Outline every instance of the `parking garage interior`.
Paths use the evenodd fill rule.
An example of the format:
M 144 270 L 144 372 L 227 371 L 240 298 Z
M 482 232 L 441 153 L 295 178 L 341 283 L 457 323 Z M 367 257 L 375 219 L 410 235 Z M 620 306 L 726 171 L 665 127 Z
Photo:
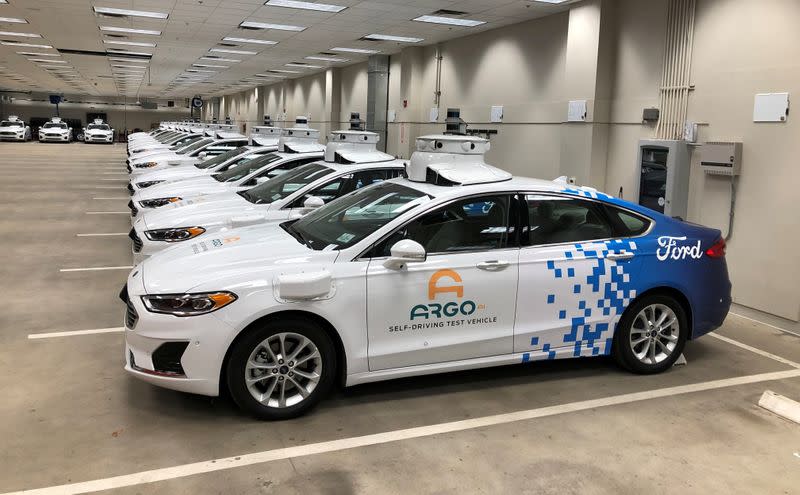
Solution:
M 793 0 L 332 0 L 304 2 L 268 0 L 0 0 L 0 115 L 10 134 L 0 133 L 0 244 L 5 257 L 0 269 L 5 305 L 0 321 L 0 493 L 276 493 L 797 493 L 800 482 L 800 257 L 797 248 L 798 123 L 790 111 L 791 96 L 800 92 L 800 3 Z M 412 180 L 415 156 L 438 153 L 426 141 L 482 146 L 479 162 L 499 174 L 541 179 L 589 200 L 602 200 L 659 226 L 675 219 L 691 233 L 703 225 L 723 240 L 731 302 L 720 324 L 687 341 L 673 364 L 658 374 L 630 372 L 607 345 L 573 359 L 535 359 L 541 347 L 513 353 L 514 365 L 491 366 L 487 350 L 471 365 L 443 358 L 435 369 L 378 367 L 374 354 L 357 371 L 346 340 L 334 341 L 342 375 L 312 410 L 275 422 L 252 417 L 217 369 L 220 394 L 189 393 L 156 386 L 135 373 L 130 307 L 131 275 L 179 251 L 137 254 L 134 204 L 139 151 L 175 151 L 155 139 L 159 132 L 209 143 L 204 148 L 163 159 L 186 167 L 260 153 L 303 153 L 297 167 L 332 162 L 326 150 L 348 147 L 350 136 L 370 136 L 367 151 L 331 155 L 354 174 L 386 162 L 380 181 Z M 350 297 L 332 313 L 359 313 L 389 329 L 399 328 L 355 302 L 355 289 L 334 279 L 335 291 L 308 304 Z M 678 233 L 656 246 L 678 263 L 712 254 L 681 250 Z M 219 244 L 240 242 L 237 227 L 259 230 L 245 208 L 226 217 L 233 232 Z M 281 181 L 282 168 L 235 184 L 237 193 Z M 507 319 L 539 303 L 519 299 L 526 282 L 521 266 Z M 444 172 L 426 191 L 475 187 Z M 219 268 L 212 260 L 174 273 L 197 280 Z M 703 292 L 705 280 L 675 269 L 676 282 Z M 319 205 L 300 201 L 293 206 L 312 216 L 329 211 L 327 196 Z M 419 282 L 419 302 L 435 301 L 435 282 Z M 387 289 L 384 302 L 402 301 L 406 284 Z M 562 300 L 555 277 L 541 307 Z M 87 128 L 93 122 L 110 132 L 92 143 Z M 64 137 L 46 137 L 51 122 L 64 123 Z M 144 329 L 152 306 L 138 305 L 139 326 Z M 359 195 L 361 181 L 349 192 L 329 204 Z M 623 308 L 607 329 L 627 320 Z M 305 143 L 297 131 L 316 130 Z M 235 287 L 262 283 L 256 276 Z M 442 243 L 466 237 L 455 231 Z M 246 301 L 242 296 L 218 317 Z M 194 201 L 208 201 L 200 189 Z

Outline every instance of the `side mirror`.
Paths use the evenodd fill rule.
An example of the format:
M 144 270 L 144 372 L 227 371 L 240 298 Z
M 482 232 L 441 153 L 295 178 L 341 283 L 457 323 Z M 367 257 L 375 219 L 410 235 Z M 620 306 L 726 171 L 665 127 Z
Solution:
M 200 160 L 205 160 L 207 156 L 208 156 L 206 152 L 200 152 L 198 156 Z
M 261 223 L 265 221 L 264 215 L 245 215 L 247 216 L 231 217 L 230 222 L 232 228 L 244 227 Z
M 256 179 L 256 184 L 259 185 L 268 182 L 270 179 L 270 177 L 259 177 L 257 178 Z
M 417 242 L 409 239 L 404 239 L 394 244 L 390 249 L 391 255 L 384 263 L 384 267 L 394 270 L 399 270 L 405 267 L 408 263 L 423 262 L 426 260 L 426 252 L 424 247 Z
M 325 204 L 321 198 L 314 196 L 310 196 L 306 198 L 303 204 L 304 209 L 309 210 L 307 211 L 312 211 L 321 207 Z

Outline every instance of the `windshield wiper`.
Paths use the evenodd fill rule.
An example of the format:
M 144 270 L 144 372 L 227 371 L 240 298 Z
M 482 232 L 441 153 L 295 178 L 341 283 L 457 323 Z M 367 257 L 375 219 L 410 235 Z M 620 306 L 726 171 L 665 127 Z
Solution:
M 215 180 L 219 182 L 223 182 L 224 181 L 220 178 L 221 176 L 221 174 L 212 174 L 211 177 L 215 179 Z

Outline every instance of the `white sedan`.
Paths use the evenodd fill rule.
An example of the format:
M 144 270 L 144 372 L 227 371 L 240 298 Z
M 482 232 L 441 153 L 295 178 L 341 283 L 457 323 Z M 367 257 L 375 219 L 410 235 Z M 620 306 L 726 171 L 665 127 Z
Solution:
M 286 171 L 262 184 L 243 191 L 198 196 L 192 199 L 178 201 L 171 205 L 145 211 L 135 220 L 130 234 L 134 261 L 138 262 L 169 247 L 199 237 L 208 238 L 234 228 L 251 225 L 263 225 L 297 218 L 330 201 L 356 189 L 399 176 L 404 173 L 404 162 L 391 159 L 387 161 L 346 165 L 317 161 Z M 278 173 L 279 169 L 272 169 L 270 173 Z
M 83 134 L 85 143 L 100 143 L 113 144 L 114 130 L 108 124 L 102 123 L 93 123 L 88 124 Z
M 308 153 L 287 153 L 273 152 L 261 155 L 248 155 L 237 160 L 225 170 L 212 174 L 206 174 L 170 182 L 160 183 L 136 192 L 128 203 L 132 217 L 136 217 L 139 210 L 144 212 L 182 201 L 194 200 L 201 196 L 223 193 L 234 193 L 252 188 L 286 171 L 322 158 L 322 151 Z
M 486 140 L 457 136 L 420 137 L 405 178 L 366 187 L 330 203 L 303 218 L 278 225 L 220 233 L 164 251 L 133 268 L 121 295 L 126 304 L 126 370 L 136 377 L 166 388 L 214 396 L 226 389 L 241 408 L 262 419 L 284 419 L 302 414 L 325 396 L 336 383 L 351 385 L 394 378 L 551 359 L 611 355 L 624 367 L 639 374 L 667 371 L 680 355 L 687 339 L 698 338 L 723 323 L 731 302 L 724 243 L 718 230 L 692 225 L 587 188 L 571 186 L 565 182 L 516 178 L 483 162 Z
M 193 164 L 207 157 L 215 156 L 248 144 L 249 140 L 246 136 L 236 133 L 220 133 L 214 138 L 203 138 L 177 151 L 169 151 L 135 158 L 129 161 L 129 173 L 134 177 L 156 170 L 167 169 L 185 164 Z
M 73 135 L 72 130 L 65 122 L 57 121 L 53 121 L 47 122 L 39 129 L 38 137 L 40 142 L 71 142 Z
M 0 122 L 0 140 L 27 141 L 31 139 L 31 131 L 30 127 L 16 117 L 13 116 L 8 119 Z

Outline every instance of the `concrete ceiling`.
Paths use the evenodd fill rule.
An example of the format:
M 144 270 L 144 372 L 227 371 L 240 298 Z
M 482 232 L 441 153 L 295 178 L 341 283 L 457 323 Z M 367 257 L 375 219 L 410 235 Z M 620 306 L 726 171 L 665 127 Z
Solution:
M 367 48 L 391 55 L 412 44 L 381 41 L 366 41 L 359 38 L 373 33 L 422 38 L 422 42 L 412 45 L 427 45 L 567 10 L 572 0 L 557 4 L 533 0 L 322 0 L 326 3 L 348 7 L 338 13 L 323 12 L 265 5 L 264 0 L 46 0 L 0 0 L 0 17 L 25 19 L 28 24 L 0 21 L 0 31 L 41 34 L 42 39 L 0 34 L 0 41 L 48 45 L 54 48 L 40 48 L 0 44 L 0 90 L 58 92 L 83 95 L 164 98 L 225 94 L 267 84 L 279 78 L 253 78 L 269 70 L 292 70 L 298 73 L 279 73 L 286 78 L 298 77 L 320 71 L 333 65 L 342 66 L 365 60 L 367 54 L 335 53 L 334 57 L 348 59 L 343 63 L 304 59 L 336 47 Z M 467 13 L 458 17 L 487 22 L 477 27 L 451 26 L 412 21 L 416 17 L 433 13 L 441 8 Z M 92 6 L 166 13 L 166 20 L 138 17 L 109 17 L 96 14 Z M 109 50 L 119 49 L 152 54 L 152 58 L 133 62 L 110 61 Z M 302 31 L 241 29 L 243 20 L 305 27 Z M 107 26 L 161 31 L 161 35 L 102 32 L 99 26 Z M 235 42 L 228 46 L 221 45 L 225 36 L 275 41 L 274 45 Z M 256 56 L 210 52 L 213 48 L 254 51 Z M 156 47 L 109 44 L 103 41 L 155 43 Z M 321 69 L 288 67 L 284 64 L 296 62 L 321 66 Z M 200 60 L 208 55 L 241 61 L 235 62 Z M 146 71 L 112 65 L 146 66 Z M 192 64 L 218 65 L 227 67 L 196 67 Z M 48 54 L 52 56 L 21 54 L 17 52 Z

